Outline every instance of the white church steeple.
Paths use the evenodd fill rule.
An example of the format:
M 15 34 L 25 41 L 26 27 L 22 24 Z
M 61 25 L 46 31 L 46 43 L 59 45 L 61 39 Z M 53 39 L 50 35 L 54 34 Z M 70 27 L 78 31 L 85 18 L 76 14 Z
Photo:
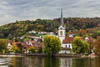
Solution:
M 61 7 L 61 25 L 64 26 L 63 15 L 63 11 Z
M 61 8 L 61 22 L 59 23 L 61 23 L 58 29 L 58 36 L 61 41 L 62 44 L 63 42 L 63 41 L 65 38 L 66 32 L 65 34 L 66 31 L 65 30 L 63 17 L 63 12 Z

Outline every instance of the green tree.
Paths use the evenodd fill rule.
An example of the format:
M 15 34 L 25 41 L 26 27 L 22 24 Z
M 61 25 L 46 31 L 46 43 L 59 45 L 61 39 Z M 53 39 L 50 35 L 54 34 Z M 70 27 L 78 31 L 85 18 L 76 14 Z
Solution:
M 96 31 L 96 32 L 92 34 L 92 37 L 96 39 L 98 35 L 99 37 L 100 35 L 100 30 L 98 31 Z
M 28 49 L 29 51 L 29 53 L 32 53 L 30 54 L 35 53 L 35 50 L 33 46 L 32 46 Z
M 42 31 L 43 29 L 43 25 L 39 25 L 41 24 L 37 25 L 37 27 L 38 31 Z
M 38 52 L 38 53 L 42 53 L 43 51 L 42 52 L 42 47 L 39 47 Z
M 61 43 L 59 39 L 60 38 L 58 38 L 54 36 L 53 36 L 48 35 L 44 36 L 44 53 L 45 51 L 46 55 L 51 56 L 53 56 L 53 54 L 55 54 L 59 52 L 61 47 Z
M 7 50 L 7 48 L 8 40 L 4 39 L 0 39 L 0 52 L 4 51 L 2 50 Z
M 73 42 L 72 45 L 72 51 L 78 54 L 83 53 L 83 54 L 88 53 L 89 46 L 88 43 L 80 39 L 80 37 L 75 37 Z

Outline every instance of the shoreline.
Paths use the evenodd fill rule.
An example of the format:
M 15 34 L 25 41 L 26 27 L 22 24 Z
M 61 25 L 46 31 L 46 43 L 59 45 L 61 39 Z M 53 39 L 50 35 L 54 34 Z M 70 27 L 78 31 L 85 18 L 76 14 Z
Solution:
M 46 57 L 46 55 L 44 54 L 0 54 L 0 57 L 19 57 L 32 56 L 37 56 Z M 55 54 L 52 56 L 57 57 L 72 57 L 85 58 L 94 58 L 99 56 L 94 56 L 88 55 L 89 56 L 81 55 L 76 54 L 78 55 L 68 54 Z

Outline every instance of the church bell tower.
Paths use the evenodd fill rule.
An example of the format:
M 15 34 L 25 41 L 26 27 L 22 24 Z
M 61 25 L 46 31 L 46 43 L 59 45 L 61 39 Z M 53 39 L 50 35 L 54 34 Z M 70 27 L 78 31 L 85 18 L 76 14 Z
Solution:
M 63 12 L 61 8 L 61 22 L 60 20 L 61 23 L 58 29 L 58 36 L 61 41 L 62 44 L 63 42 L 64 38 L 65 40 L 66 32 L 65 34 L 66 31 L 65 30 L 63 17 Z

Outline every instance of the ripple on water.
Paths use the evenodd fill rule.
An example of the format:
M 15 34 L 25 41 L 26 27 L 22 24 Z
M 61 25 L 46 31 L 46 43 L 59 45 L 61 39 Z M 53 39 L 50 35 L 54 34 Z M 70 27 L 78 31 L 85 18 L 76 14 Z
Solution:
M 0 67 L 8 67 L 9 62 L 10 64 L 11 59 L 9 58 L 0 58 Z

